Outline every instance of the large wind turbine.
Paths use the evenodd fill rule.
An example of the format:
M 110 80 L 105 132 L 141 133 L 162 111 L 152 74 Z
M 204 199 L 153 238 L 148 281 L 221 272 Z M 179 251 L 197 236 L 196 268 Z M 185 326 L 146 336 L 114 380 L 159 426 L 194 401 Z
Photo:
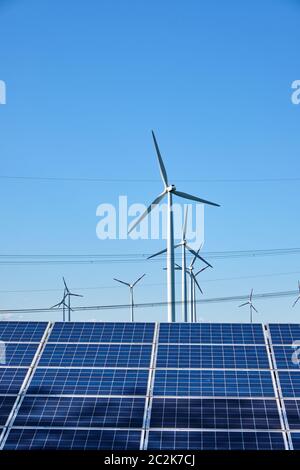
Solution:
M 70 323 L 71 319 L 71 311 L 74 311 L 71 307 L 71 302 L 70 297 L 72 296 L 79 297 L 83 297 L 83 295 L 76 294 L 71 292 L 70 291 L 67 285 L 64 277 L 63 276 L 64 290 L 64 294 L 62 300 L 57 304 L 50 308 L 60 307 L 63 306 L 63 319 L 65 322 L 65 308 L 69 309 L 68 310 L 68 320 Z M 67 304 L 66 302 L 66 298 L 68 302 Z
M 300 299 L 300 281 L 298 281 L 298 286 L 299 294 L 297 298 L 293 304 L 293 307 L 295 307 L 297 303 Z
M 131 322 L 135 321 L 134 320 L 134 305 L 133 290 L 135 286 L 146 274 L 143 274 L 142 276 L 138 278 L 135 282 L 131 284 L 116 278 L 114 278 L 114 280 L 129 287 L 130 291 L 130 295 L 131 313 Z
M 182 266 L 176 265 L 176 269 L 180 269 L 182 272 L 182 317 L 184 322 L 188 321 L 187 296 L 187 286 L 186 277 L 187 273 L 186 258 L 186 250 L 193 254 L 195 259 L 198 258 L 209 266 L 211 266 L 199 254 L 200 249 L 196 253 L 188 244 L 186 238 L 187 220 L 188 212 L 188 208 L 186 208 L 183 227 L 182 232 L 182 239 L 180 243 L 175 245 L 174 249 L 181 247 L 182 249 Z M 167 252 L 167 249 L 164 249 L 148 257 L 147 259 L 150 259 Z
M 168 203 L 167 246 L 167 278 L 168 300 L 168 322 L 176 322 L 175 311 L 175 285 L 174 278 L 175 280 L 174 265 L 174 238 L 173 215 L 172 202 L 174 194 L 180 197 L 198 202 L 215 206 L 220 206 L 217 204 L 177 190 L 175 186 L 169 184 L 167 174 L 153 130 L 152 130 L 152 135 L 156 151 L 162 179 L 164 186 L 164 190 L 151 204 L 146 210 L 133 224 L 130 228 L 129 233 L 140 223 L 165 196 L 167 196 Z
M 252 301 L 253 293 L 253 288 L 252 288 L 250 293 L 249 300 L 246 302 L 238 306 L 241 307 L 248 305 L 250 306 L 250 322 L 252 325 L 253 315 L 253 309 L 257 314 L 258 312 L 258 311 L 254 306 Z

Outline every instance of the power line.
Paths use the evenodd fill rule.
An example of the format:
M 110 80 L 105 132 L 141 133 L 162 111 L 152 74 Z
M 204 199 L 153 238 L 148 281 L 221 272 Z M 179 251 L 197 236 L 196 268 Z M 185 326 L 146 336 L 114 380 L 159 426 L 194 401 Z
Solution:
M 29 313 L 33 314 L 40 313 L 47 313 L 51 312 L 54 313 L 62 309 L 40 308 L 32 308 L 30 309 L 13 309 L 0 310 L 0 315 L 15 314 L 24 314 Z M 112 304 L 110 305 L 102 305 L 79 307 L 72 307 L 73 311 L 79 312 L 86 311 L 104 310 L 127 309 L 131 306 L 128 304 Z M 224 297 L 219 297 L 197 300 L 196 302 L 200 304 L 209 303 L 237 302 L 249 299 L 249 294 L 245 295 Z M 261 299 L 261 300 L 273 298 L 293 297 L 298 295 L 298 290 L 292 291 L 282 291 L 257 294 L 253 295 L 253 299 Z M 158 302 L 136 303 L 134 308 L 147 308 L 168 306 L 168 302 L 161 301 L 163 302 Z M 175 305 L 181 305 L 183 301 L 175 301 Z
M 150 183 L 161 182 L 158 178 L 149 179 L 141 178 L 136 179 L 132 178 L 106 178 L 84 177 L 68 177 L 46 176 L 30 176 L 8 175 L 0 175 L 0 179 L 5 180 L 28 181 L 51 182 L 85 182 L 89 183 L 93 182 L 110 183 Z M 271 178 L 234 178 L 226 179 L 222 178 L 218 179 L 205 178 L 201 179 L 179 178 L 175 181 L 190 183 L 268 183 L 291 182 L 296 182 L 300 181 L 300 178 L 296 177 L 275 177 Z
M 136 263 L 146 261 L 149 254 L 137 253 L 133 254 L 46 254 L 4 254 L 0 255 L 0 265 L 36 265 L 45 264 L 52 265 L 56 264 L 60 265 L 65 264 L 95 264 L 118 263 Z M 226 251 L 210 252 L 203 252 L 203 255 L 209 259 L 224 259 L 247 258 L 275 256 L 292 255 L 300 254 L 300 248 L 296 247 L 292 248 L 267 249 L 253 250 Z M 150 262 L 165 260 L 165 256 L 159 256 Z M 177 259 L 180 259 L 180 255 L 176 254 Z

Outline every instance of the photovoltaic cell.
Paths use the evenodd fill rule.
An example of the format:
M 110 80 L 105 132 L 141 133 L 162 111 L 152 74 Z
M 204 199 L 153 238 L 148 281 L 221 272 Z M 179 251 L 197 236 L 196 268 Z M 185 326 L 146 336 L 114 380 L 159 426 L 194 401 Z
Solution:
M 214 345 L 168 345 L 160 344 L 158 348 L 157 361 L 157 368 L 212 368 L 257 369 L 269 369 L 269 364 L 267 352 L 265 346 L 232 346 L 226 345 L 222 346 Z
M 27 368 L 0 368 L 0 394 L 6 395 L 7 394 L 11 394 L 15 395 L 19 393 L 20 389 L 28 370 Z
M 76 395 L 80 394 L 97 395 L 146 395 L 148 378 L 149 373 L 148 370 L 118 369 L 61 369 L 53 368 L 49 369 L 43 368 L 37 368 L 29 387 L 28 394 L 48 395 L 53 394 L 61 395 L 62 394 L 69 394 Z
M 291 345 L 295 341 L 300 341 L 300 324 L 270 324 L 269 327 L 271 333 L 272 345 Z
M 50 335 L 49 342 L 77 342 L 114 343 L 152 343 L 154 332 L 154 323 L 111 323 L 73 322 L 71 323 L 55 323 L 54 327 Z
M 292 441 L 294 450 L 300 450 L 300 432 L 296 433 L 297 432 L 293 432 L 292 434 L 291 432 Z
M 40 342 L 47 326 L 47 322 L 27 322 L 5 321 L 0 321 L 0 341 L 9 342 Z
M 176 428 L 187 429 L 191 428 L 218 429 L 247 429 L 266 430 L 281 429 L 280 421 L 276 401 L 259 399 L 252 400 L 248 399 L 179 399 L 166 398 L 154 398 L 152 406 L 150 428 Z
M 156 370 L 153 395 L 158 396 L 196 396 L 200 397 L 207 396 L 242 397 L 274 397 L 274 389 L 270 371 L 250 371 L 208 370 L 172 370 Z
M 160 323 L 159 343 L 193 343 L 226 344 L 265 344 L 262 326 L 261 324 L 237 324 L 206 323 Z
M 286 415 L 288 420 L 289 428 L 292 430 L 300 430 L 300 400 L 289 400 L 285 399 L 284 402 L 286 411 Z
M 285 449 L 282 433 L 278 432 L 200 432 L 194 431 L 190 432 L 182 431 L 149 431 L 148 450 L 156 449 L 161 450 L 283 450 Z
M 82 344 L 58 344 L 47 344 L 40 360 L 39 366 L 48 366 L 57 367 L 61 366 L 78 367 L 122 367 L 126 368 L 131 367 L 136 368 L 140 368 L 144 367 L 149 368 L 151 355 L 152 345 L 143 345 L 133 344 L 129 345 L 117 344 L 100 344 L 96 345 L 92 344 L 88 345 Z
M 16 400 L 16 396 L 0 396 L 0 426 L 4 426 Z
M 7 343 L 6 346 L 5 362 L 5 366 L 27 366 L 31 365 L 33 359 L 38 347 L 38 344 L 28 343 Z
M 21 429 L 13 428 L 10 432 L 4 448 L 6 450 L 98 450 L 138 450 L 140 445 L 141 431 L 117 430 L 73 430 L 51 429 Z
M 280 381 L 281 389 L 283 397 L 288 398 L 300 398 L 300 371 L 280 371 L 278 372 Z
M 51 427 L 83 427 L 142 428 L 145 401 L 145 398 L 105 398 L 83 397 L 43 397 L 39 396 L 35 397 L 26 395 L 22 403 L 15 420 L 14 426 Z
M 300 370 L 300 361 L 298 362 L 294 360 L 295 354 L 295 349 L 290 346 L 273 346 L 276 363 L 276 365 L 278 369 L 289 369 Z M 298 353 L 297 358 L 300 358 Z

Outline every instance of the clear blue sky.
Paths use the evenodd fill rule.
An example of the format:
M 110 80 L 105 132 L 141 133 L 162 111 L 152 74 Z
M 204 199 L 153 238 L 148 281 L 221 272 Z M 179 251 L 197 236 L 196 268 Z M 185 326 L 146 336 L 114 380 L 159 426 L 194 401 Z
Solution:
M 128 195 L 129 202 L 149 203 L 162 189 L 150 131 L 155 128 L 171 181 L 195 179 L 300 178 L 299 147 L 300 106 L 291 104 L 291 83 L 300 77 L 300 1 L 292 0 L 213 1 L 137 0 L 76 1 L 0 0 L 0 78 L 7 84 L 7 104 L 0 107 L 0 176 L 76 177 L 117 179 L 121 182 L 39 181 L 0 178 L 0 203 L 1 211 L 0 254 L 61 254 L 150 253 L 164 247 L 164 241 L 99 241 L 96 236 L 96 207 L 103 202 L 116 204 L 120 194 Z M 205 251 L 264 249 L 300 246 L 299 181 L 261 182 L 182 182 L 177 183 L 179 188 L 220 203 L 222 208 L 207 208 L 205 219 Z M 84 297 L 77 305 L 127 303 L 128 293 L 125 287 L 114 285 L 113 276 L 130 280 L 147 271 L 147 276 L 136 292 L 136 300 L 142 302 L 166 300 L 165 274 L 162 270 L 163 262 L 141 262 L 137 264 L 0 266 L 0 308 L 47 307 L 59 300 L 62 274 Z M 256 293 L 295 289 L 300 272 L 299 255 L 281 257 L 228 260 L 215 260 L 213 269 L 201 278 L 206 298 L 247 293 L 253 285 Z M 290 309 L 291 299 L 256 301 L 259 321 L 298 321 L 300 310 Z M 206 321 L 247 321 L 248 311 L 238 310 L 235 303 L 202 305 L 200 316 Z M 77 319 L 128 320 L 127 311 L 73 315 Z M 137 311 L 137 320 L 166 320 L 166 309 L 153 309 Z M 44 292 L 5 292 L 5 291 L 50 290 Z M 154 179 L 152 183 L 125 180 Z M 178 276 L 177 293 L 180 298 L 180 280 Z M 59 318 L 55 314 L 38 318 Z

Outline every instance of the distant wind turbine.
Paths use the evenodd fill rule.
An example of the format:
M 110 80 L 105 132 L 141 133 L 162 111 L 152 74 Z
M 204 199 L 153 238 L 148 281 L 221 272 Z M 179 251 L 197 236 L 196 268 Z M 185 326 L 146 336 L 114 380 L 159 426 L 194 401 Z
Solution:
M 193 254 L 195 259 L 197 258 L 199 259 L 209 266 L 211 265 L 205 261 L 199 254 L 199 249 L 196 253 L 188 244 L 186 238 L 187 220 L 188 212 L 188 208 L 186 208 L 183 226 L 182 233 L 182 241 L 178 244 L 174 245 L 174 250 L 181 246 L 182 250 L 182 265 L 181 267 L 175 263 L 174 265 L 175 269 L 180 269 L 182 272 L 182 317 L 184 322 L 188 322 L 187 295 L 187 286 L 186 277 L 187 273 L 186 260 L 186 250 Z M 147 259 L 150 259 L 167 252 L 167 249 L 164 249 L 148 257 Z
M 155 136 L 152 130 L 152 135 L 156 151 L 162 179 L 164 186 L 164 190 L 151 204 L 146 210 L 130 227 L 129 233 L 155 208 L 164 197 L 167 196 L 168 202 L 168 219 L 167 242 L 167 278 L 168 300 L 168 322 L 176 322 L 175 311 L 175 276 L 174 267 L 175 269 L 174 260 L 174 238 L 173 215 L 172 200 L 174 195 L 201 203 L 216 206 L 220 206 L 217 204 L 206 200 L 177 190 L 175 186 L 169 184 L 167 174 Z
M 134 303 L 133 290 L 136 285 L 146 274 L 143 274 L 142 276 L 138 278 L 135 282 L 131 284 L 116 278 L 114 278 L 114 280 L 129 287 L 130 291 L 130 296 L 131 314 L 131 322 L 135 321 L 134 320 Z
M 70 291 L 67 285 L 64 276 L 63 278 L 64 288 L 64 292 L 62 300 L 57 304 L 51 307 L 52 308 L 58 308 L 63 307 L 63 321 L 65 321 L 65 308 L 67 308 L 68 312 L 68 320 L 70 323 L 71 319 L 71 311 L 74 311 L 71 307 L 71 299 L 70 301 L 71 296 L 79 297 L 83 297 L 83 295 L 76 294 L 71 292 Z M 67 299 L 67 304 L 66 302 Z
M 298 286 L 299 294 L 297 298 L 293 304 L 293 307 L 295 307 L 297 303 L 300 299 L 300 281 L 298 281 Z
M 250 322 L 252 325 L 253 315 L 253 309 L 257 314 L 258 312 L 258 311 L 254 306 L 252 301 L 253 293 L 253 289 L 252 287 L 251 292 L 248 301 L 238 306 L 241 307 L 248 305 L 250 306 Z

